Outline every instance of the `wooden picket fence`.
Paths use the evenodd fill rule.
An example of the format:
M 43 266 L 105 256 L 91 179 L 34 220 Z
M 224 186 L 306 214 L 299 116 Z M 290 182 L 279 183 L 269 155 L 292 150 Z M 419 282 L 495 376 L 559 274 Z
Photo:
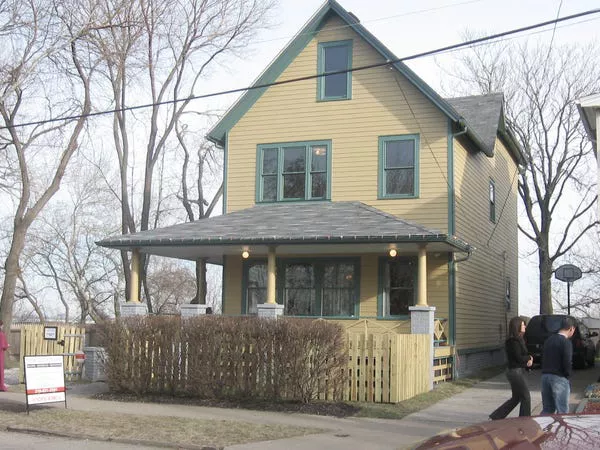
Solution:
M 52 340 L 44 339 L 44 325 L 40 324 L 20 324 L 20 351 L 19 356 L 20 364 L 19 379 L 20 383 L 24 383 L 24 377 L 23 356 L 52 355 L 63 355 L 64 359 L 65 377 L 67 381 L 72 381 L 81 379 L 83 365 L 83 361 L 77 361 L 75 356 L 77 352 L 82 352 L 85 344 L 85 327 L 73 325 L 63 324 L 50 325 L 57 328 L 56 340 Z
M 348 385 L 343 398 L 348 401 L 374 402 L 381 403 L 397 403 L 429 390 L 429 378 L 425 375 L 430 369 L 431 339 L 428 335 L 405 334 L 371 334 L 353 333 L 348 335 L 349 362 L 348 367 Z

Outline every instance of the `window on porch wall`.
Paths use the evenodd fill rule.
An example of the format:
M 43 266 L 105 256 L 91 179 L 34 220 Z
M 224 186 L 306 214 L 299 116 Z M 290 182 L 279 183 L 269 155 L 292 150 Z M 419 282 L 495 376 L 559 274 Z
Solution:
M 246 305 L 246 310 L 247 314 L 257 314 L 257 305 L 265 302 L 267 294 L 267 264 L 262 263 L 248 265 L 247 270 Z
M 290 262 L 283 261 L 278 264 L 277 293 L 278 303 L 283 303 L 285 307 L 285 314 L 292 316 L 304 316 L 329 317 L 336 316 L 349 317 L 355 315 L 355 310 L 358 299 L 358 262 L 352 261 L 316 261 L 310 262 Z M 262 262 L 249 263 L 245 268 L 247 284 L 245 288 L 246 306 L 246 314 L 257 314 L 257 305 L 266 302 L 266 288 L 267 272 L 266 263 Z
M 384 262 L 383 313 L 384 317 L 405 316 L 409 315 L 409 307 L 416 303 L 418 270 L 417 261 L 416 257 L 398 257 Z

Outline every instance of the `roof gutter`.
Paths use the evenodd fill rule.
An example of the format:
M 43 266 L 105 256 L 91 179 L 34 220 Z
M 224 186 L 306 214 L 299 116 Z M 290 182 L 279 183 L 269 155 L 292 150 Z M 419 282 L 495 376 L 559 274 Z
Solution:
M 456 253 L 453 253 L 453 262 L 456 263 L 464 262 L 471 258 L 470 257 L 475 249 L 474 248 L 469 246 L 467 250 L 467 254 L 464 256 L 460 258 L 457 258 L 455 257 Z

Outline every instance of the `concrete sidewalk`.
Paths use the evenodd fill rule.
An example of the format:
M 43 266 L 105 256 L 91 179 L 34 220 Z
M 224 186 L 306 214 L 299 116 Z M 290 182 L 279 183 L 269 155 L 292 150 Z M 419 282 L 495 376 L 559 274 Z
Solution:
M 302 414 L 258 411 L 178 405 L 119 402 L 96 400 L 89 396 L 107 389 L 105 383 L 80 384 L 71 386 L 67 393 L 68 409 L 87 411 L 116 411 L 123 414 L 182 417 L 202 419 L 243 421 L 258 424 L 280 424 L 322 428 L 325 432 L 317 434 L 273 441 L 266 441 L 230 446 L 229 450 L 249 450 L 262 449 L 266 450 L 365 449 L 392 449 L 405 448 L 443 431 L 488 420 L 488 414 L 510 396 L 510 388 L 504 375 L 498 375 L 446 400 L 399 420 L 356 418 L 337 418 Z M 584 388 L 598 378 L 598 371 L 593 369 L 575 372 L 572 381 L 571 408 L 572 412 L 582 398 Z M 541 407 L 541 397 L 539 387 L 540 374 L 538 369 L 527 375 L 532 397 L 532 409 L 534 414 L 539 414 Z M 1 393 L 0 401 L 26 402 L 23 393 Z M 510 416 L 518 416 L 518 409 L 514 409 Z

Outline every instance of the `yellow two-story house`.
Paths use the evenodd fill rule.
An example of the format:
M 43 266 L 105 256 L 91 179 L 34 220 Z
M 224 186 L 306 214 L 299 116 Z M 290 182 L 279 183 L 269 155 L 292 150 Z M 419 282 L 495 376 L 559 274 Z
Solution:
M 285 315 L 334 319 L 349 324 L 363 320 L 411 332 L 401 324 L 408 322 L 413 306 L 434 307 L 436 319 L 443 319 L 447 342 L 454 350 L 454 370 L 459 376 L 502 360 L 507 321 L 518 313 L 517 180 L 522 154 L 504 124 L 502 94 L 444 99 L 416 75 L 337 2 L 328 0 L 282 51 L 207 135 L 209 139 L 224 150 L 224 215 L 166 228 L 107 239 L 101 245 L 193 260 L 201 258 L 223 266 L 223 314 L 236 315 L 256 314 L 269 306 Z

